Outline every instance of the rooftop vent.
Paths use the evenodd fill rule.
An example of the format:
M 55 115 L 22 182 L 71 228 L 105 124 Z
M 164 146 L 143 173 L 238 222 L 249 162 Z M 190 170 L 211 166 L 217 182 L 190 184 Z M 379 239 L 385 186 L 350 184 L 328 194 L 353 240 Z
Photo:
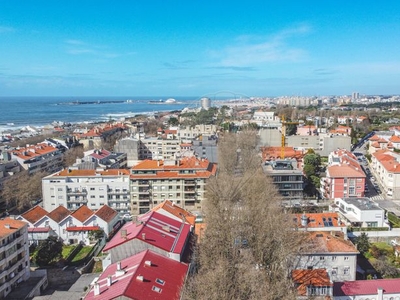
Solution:
M 94 285 L 94 295 L 96 296 L 100 294 L 100 285 L 96 282 Z
M 126 229 L 122 229 L 121 232 L 121 238 L 122 238 L 126 239 L 127 237 L 127 230 Z
M 136 278 L 137 280 L 143 282 L 144 281 L 144 277 L 142 275 L 138 275 Z
M 147 266 L 151 267 L 152 266 L 152 262 L 150 260 L 146 260 L 145 262 L 145 266 Z
M 111 286 L 113 282 L 112 281 L 112 276 L 111 275 L 107 277 L 107 286 Z

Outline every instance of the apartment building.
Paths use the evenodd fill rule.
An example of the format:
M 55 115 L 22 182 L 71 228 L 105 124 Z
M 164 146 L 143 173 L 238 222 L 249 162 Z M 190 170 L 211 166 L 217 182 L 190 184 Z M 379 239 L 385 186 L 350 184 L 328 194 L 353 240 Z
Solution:
M 75 210 L 84 204 L 93 210 L 99 209 L 102 205 L 106 204 L 120 213 L 127 213 L 131 211 L 130 203 L 129 178 L 129 171 L 124 169 L 111 169 L 103 171 L 91 170 L 77 170 L 65 169 L 65 170 L 55 173 L 42 179 L 43 203 L 44 209 L 51 211 L 61 205 L 70 210 Z
M 179 160 L 145 160 L 132 168 L 130 177 L 131 181 L 131 192 L 132 214 L 135 215 L 143 214 L 157 205 L 167 199 L 173 201 L 183 208 L 189 210 L 200 210 L 202 201 L 205 197 L 205 187 L 207 179 L 216 174 L 216 164 L 211 163 L 206 159 L 198 159 L 194 157 L 185 157 Z
M 77 169 L 95 169 L 99 168 L 106 169 L 122 169 L 127 167 L 127 153 L 121 153 L 113 152 L 103 149 L 92 149 L 84 152 L 84 157 L 76 160 L 78 161 L 70 168 Z
M 366 198 L 339 198 L 335 199 L 336 209 L 341 216 L 343 221 L 346 221 L 347 225 L 355 226 L 360 227 L 381 227 L 385 226 L 384 219 L 385 215 L 385 211 L 376 204 L 376 203 L 365 197 Z
M 328 158 L 328 166 L 326 170 L 326 176 L 321 179 L 321 186 L 320 190 L 323 197 L 328 199 L 348 197 L 364 197 L 365 191 L 365 180 L 366 176 L 356 158 L 352 153 L 344 149 L 340 149 L 331 153 Z
M 302 270 L 325 269 L 328 273 L 332 282 L 338 281 L 355 280 L 356 278 L 357 254 L 360 254 L 354 245 L 342 232 L 312 231 L 310 232 L 299 232 L 299 234 L 304 234 L 304 237 L 307 243 L 299 256 L 295 259 L 293 267 L 296 270 Z
M 177 129 L 177 137 L 181 140 L 193 140 L 201 136 L 212 136 L 216 134 L 217 132 L 217 126 L 212 124 L 208 125 L 203 124 L 199 124 L 191 127 L 190 126 L 184 127 L 183 126 Z
M 29 249 L 27 223 L 9 218 L 6 218 L 0 221 L 0 298 L 4 299 L 11 291 L 16 289 L 18 285 L 27 280 L 30 276 Z
M 373 153 L 371 157 L 371 167 L 374 173 L 376 178 L 379 182 L 382 187 L 388 198 L 395 199 L 400 199 L 400 155 L 392 151 L 386 149 L 382 149 Z
M 277 186 L 279 193 L 283 196 L 285 200 L 299 200 L 303 199 L 303 191 L 304 187 L 303 174 L 302 170 L 297 167 L 297 163 L 296 159 L 288 159 L 284 160 L 280 160 L 268 161 L 263 164 L 263 169 L 264 173 L 271 177 L 273 181 L 273 183 Z
M 139 159 L 166 160 L 172 160 L 176 159 L 176 154 L 180 152 L 180 144 L 181 144 L 180 140 L 175 138 L 175 136 L 169 138 L 165 138 L 161 137 L 150 137 L 144 138 L 140 140 Z
M 28 145 L 25 147 L 18 147 L 8 152 L 11 154 L 11 159 L 15 159 L 21 166 L 31 174 L 38 172 L 44 171 L 49 172 L 54 172 L 62 169 L 62 164 L 63 158 L 61 150 L 55 147 L 48 145 L 45 143 L 41 143 L 34 145 Z

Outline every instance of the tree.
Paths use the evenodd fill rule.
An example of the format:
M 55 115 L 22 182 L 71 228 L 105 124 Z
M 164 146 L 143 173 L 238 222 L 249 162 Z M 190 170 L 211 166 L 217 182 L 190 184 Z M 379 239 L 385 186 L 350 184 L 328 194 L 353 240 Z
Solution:
M 78 146 L 67 150 L 64 154 L 63 157 L 63 166 L 66 167 L 70 166 L 75 163 L 77 158 L 83 158 L 84 154 L 83 146 Z
M 173 117 L 171 117 L 170 119 L 169 117 L 168 124 L 172 126 L 176 126 L 179 125 L 179 122 L 177 118 Z
M 368 235 L 364 232 L 362 232 L 360 236 L 356 238 L 355 242 L 357 246 L 357 248 L 360 252 L 362 254 L 367 253 L 370 247 L 370 245 Z
M 204 215 L 206 219 L 207 227 L 196 255 L 197 274 L 189 279 L 183 294 L 183 299 L 295 299 L 295 293 L 288 272 L 293 254 L 297 252 L 301 244 L 300 237 L 287 223 L 279 204 L 281 199 L 277 190 L 271 181 L 262 171 L 260 157 L 257 153 L 256 148 L 257 137 L 255 131 L 247 131 L 236 134 L 224 134 L 219 141 L 219 168 L 218 175 L 209 181 L 206 188 L 207 198 L 204 202 Z
M 35 262 L 40 266 L 46 266 L 50 264 L 52 262 L 62 257 L 62 252 L 63 244 L 61 240 L 57 237 L 51 236 L 39 244 L 38 250 L 36 255 L 35 258 Z

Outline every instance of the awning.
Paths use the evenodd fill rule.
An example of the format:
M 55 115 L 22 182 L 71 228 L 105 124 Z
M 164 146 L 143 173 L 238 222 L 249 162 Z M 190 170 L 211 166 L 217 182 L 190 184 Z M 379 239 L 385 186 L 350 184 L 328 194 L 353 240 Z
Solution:
M 98 226 L 84 226 L 80 227 L 77 226 L 73 227 L 67 227 L 66 230 L 69 231 L 75 232 L 78 231 L 89 231 L 100 230 L 100 227 Z

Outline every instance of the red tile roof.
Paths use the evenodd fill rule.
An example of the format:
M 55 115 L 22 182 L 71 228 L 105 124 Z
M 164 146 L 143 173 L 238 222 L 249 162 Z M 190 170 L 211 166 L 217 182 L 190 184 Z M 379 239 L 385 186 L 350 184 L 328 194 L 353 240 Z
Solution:
M 113 237 L 109 243 L 107 243 L 103 251 L 107 251 L 131 240 L 138 239 L 168 252 L 181 254 L 182 253 L 190 231 L 190 225 L 173 219 L 169 217 L 153 211 L 149 211 L 149 212 L 139 217 L 137 222 L 130 222 L 124 225 L 121 230 L 126 230 L 127 234 L 126 238 L 122 237 L 120 233 Z
M 95 215 L 102 219 L 103 220 L 108 223 L 112 221 L 118 214 L 119 213 L 107 205 L 103 205 L 100 209 L 95 212 Z
M 28 221 L 29 223 L 34 224 L 48 214 L 48 212 L 44 209 L 41 207 L 37 205 L 21 215 L 24 219 Z
M 63 206 L 59 206 L 48 214 L 48 217 L 52 219 L 53 220 L 58 223 L 65 219 L 65 218 L 71 214 L 71 212 Z
M 282 157 L 281 156 L 282 151 L 281 153 L 282 148 L 280 147 L 262 147 L 261 149 L 262 153 L 262 157 L 263 161 L 269 160 Z M 286 158 L 290 157 L 291 158 L 296 158 L 297 160 L 302 159 L 305 155 L 306 154 L 302 152 L 304 151 L 296 150 L 292 147 L 284 147 L 284 154 Z
M 21 148 L 12 150 L 10 152 L 14 155 L 24 160 L 28 160 L 37 157 L 59 151 L 60 150 L 56 148 L 45 143 L 38 143 L 40 144 L 33 145 L 26 147 Z
M 98 226 L 73 226 L 71 227 L 67 227 L 66 230 L 71 232 L 84 231 L 89 231 L 100 230 L 100 227 Z
M 378 141 L 379 140 L 379 136 L 378 135 L 374 135 L 368 139 L 370 140 L 368 141 Z
M 159 300 L 172 299 L 170 300 L 180 299 L 180 292 L 184 282 L 189 266 L 158 254 L 148 250 L 120 261 L 121 274 L 117 274 L 118 263 L 112 264 L 100 275 L 97 284 L 99 284 L 100 294 L 94 296 L 94 286 L 83 299 L 88 300 L 125 298 L 128 299 L 146 299 Z M 110 277 L 112 283 L 110 287 L 106 284 Z
M 300 228 L 302 228 L 305 226 L 302 226 L 301 221 L 302 216 L 304 215 L 308 218 L 307 219 L 308 222 L 306 227 L 308 228 L 312 228 L 335 227 L 346 227 L 346 225 L 342 222 L 340 225 L 338 222 L 339 217 L 338 213 L 334 212 L 329 212 L 327 213 L 314 213 L 294 214 L 290 215 L 290 218 L 292 218 L 293 225 L 294 225 Z M 331 225 L 329 224 L 329 220 L 333 224 Z
M 161 203 L 152 209 L 152 211 L 156 211 L 160 213 L 161 213 L 162 210 L 182 220 L 182 217 L 184 217 L 184 220 L 188 223 L 194 227 L 195 223 L 196 216 L 172 202 L 168 200 L 166 200 Z
M 87 205 L 82 205 L 75 211 L 70 215 L 72 216 L 78 220 L 83 223 L 84 222 L 95 213 L 86 206 Z
M 396 159 L 395 157 L 391 155 L 392 152 L 388 150 L 383 149 L 375 152 L 372 154 L 386 170 L 387 172 L 394 173 L 400 173 L 400 164 Z
M 345 164 L 340 164 L 342 165 L 335 165 L 327 167 L 327 177 L 334 178 L 352 177 L 357 178 L 364 178 L 366 177 L 365 173 L 360 169 L 362 168 L 355 168 L 349 165 Z
M 348 253 L 357 254 L 359 253 L 354 244 L 349 240 L 344 240 L 343 233 L 335 232 L 333 236 L 330 232 L 316 231 L 311 232 L 305 232 L 308 240 L 307 247 L 304 252 L 307 253 L 317 254 L 334 253 Z
M 396 143 L 400 143 L 400 137 L 395 135 L 393 135 L 392 137 L 391 135 L 390 141 Z
M 130 175 L 129 174 L 129 170 L 121 169 L 109 169 L 104 171 L 88 170 L 71 170 L 67 168 L 53 175 L 54 176 L 75 176 L 79 177 L 80 176 L 84 177 L 89 176 L 99 176 L 97 175 L 106 176 Z
M 23 228 L 23 227 L 28 225 L 28 223 L 22 221 L 16 220 L 8 217 L 0 221 L 0 238 L 3 238 L 8 236 Z
M 364 280 L 341 282 L 334 282 L 334 296 L 345 296 L 366 295 L 370 295 L 377 294 L 378 288 L 383 288 L 383 294 L 389 294 L 393 293 L 400 294 L 400 277 L 395 279 L 384 279 L 368 280 Z
M 305 270 L 302 269 L 298 270 L 293 270 L 291 274 L 293 280 L 296 286 L 299 296 L 307 296 L 307 286 L 321 287 L 328 286 L 333 286 L 333 284 L 330 280 L 328 273 L 325 269 L 321 269 Z

